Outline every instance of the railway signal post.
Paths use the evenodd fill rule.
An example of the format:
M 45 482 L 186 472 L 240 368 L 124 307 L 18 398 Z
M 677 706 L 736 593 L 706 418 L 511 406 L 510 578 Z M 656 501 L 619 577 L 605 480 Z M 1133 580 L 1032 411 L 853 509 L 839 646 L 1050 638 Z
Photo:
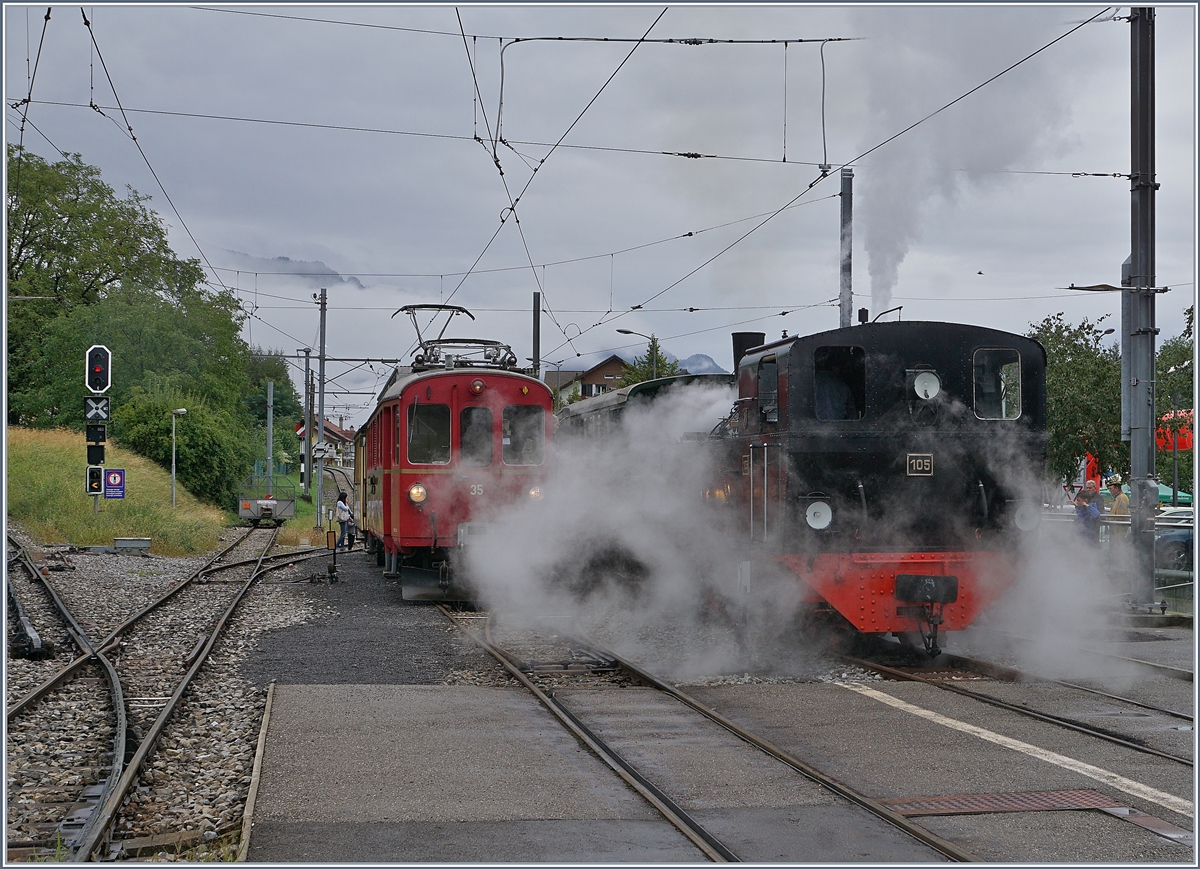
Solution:
M 111 352 L 106 346 L 97 344 L 89 347 L 85 354 L 85 386 L 94 395 L 85 397 L 84 402 L 86 456 L 87 462 L 85 481 L 85 492 L 93 497 L 93 513 L 99 513 L 99 500 L 104 491 L 104 474 L 106 431 L 107 422 L 111 417 L 111 399 L 103 395 L 111 386 Z

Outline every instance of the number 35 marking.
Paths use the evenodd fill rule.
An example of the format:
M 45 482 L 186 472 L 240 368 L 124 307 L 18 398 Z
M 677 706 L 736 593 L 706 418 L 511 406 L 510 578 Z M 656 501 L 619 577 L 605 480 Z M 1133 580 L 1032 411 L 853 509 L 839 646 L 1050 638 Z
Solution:
M 473 496 L 480 496 L 484 494 L 484 486 L 481 484 L 472 484 L 470 487 L 470 494 Z

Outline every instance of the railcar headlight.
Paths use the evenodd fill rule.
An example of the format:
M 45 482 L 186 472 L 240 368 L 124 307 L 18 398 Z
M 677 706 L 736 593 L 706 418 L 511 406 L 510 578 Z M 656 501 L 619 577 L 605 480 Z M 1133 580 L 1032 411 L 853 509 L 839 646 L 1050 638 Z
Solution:
M 805 517 L 808 525 L 815 530 L 821 530 L 827 528 L 830 524 L 832 520 L 832 509 L 830 505 L 823 501 L 816 501 L 809 504 L 805 513 Z
M 485 382 L 481 379 L 476 379 L 471 383 L 470 388 L 471 393 L 475 395 L 481 394 L 485 388 Z
M 941 386 L 940 379 L 936 373 L 928 371 L 924 371 L 916 375 L 913 380 L 913 387 L 917 397 L 927 400 L 935 398 L 941 392 Z
M 1033 504 L 1026 503 L 1018 506 L 1014 513 L 1014 522 L 1018 529 L 1025 532 L 1031 531 L 1039 526 L 1041 519 L 1041 511 Z
M 426 487 L 421 484 L 415 484 L 409 488 L 408 493 L 410 500 L 415 504 L 421 504 L 427 499 L 428 493 Z
M 543 492 L 540 486 L 534 485 L 528 491 L 529 497 L 533 500 L 541 500 L 543 497 Z

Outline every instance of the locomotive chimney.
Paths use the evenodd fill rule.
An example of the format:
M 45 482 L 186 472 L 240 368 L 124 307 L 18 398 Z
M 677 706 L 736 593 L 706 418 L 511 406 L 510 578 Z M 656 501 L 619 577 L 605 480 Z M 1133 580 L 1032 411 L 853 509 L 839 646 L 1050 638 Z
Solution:
M 741 359 L 749 349 L 765 344 L 765 332 L 736 332 L 732 334 L 733 350 L 733 370 L 736 372 Z

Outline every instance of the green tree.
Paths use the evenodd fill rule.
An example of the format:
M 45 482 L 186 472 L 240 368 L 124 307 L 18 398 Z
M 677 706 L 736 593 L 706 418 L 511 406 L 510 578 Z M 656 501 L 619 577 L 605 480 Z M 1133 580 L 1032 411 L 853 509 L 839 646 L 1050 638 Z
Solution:
M 53 163 L 11 144 L 8 149 L 7 199 L 8 363 L 7 387 L 11 398 L 42 370 L 50 359 L 43 341 L 47 325 L 80 307 L 93 305 L 130 289 L 150 293 L 170 302 L 194 290 L 204 277 L 197 260 L 180 260 L 169 247 L 163 221 L 144 204 L 148 198 L 131 189 L 123 200 L 100 178 L 100 169 L 84 164 L 78 153 Z M 20 423 L 20 403 L 10 405 L 9 423 Z
M 1194 322 L 1195 308 L 1194 304 L 1185 311 L 1185 327 L 1183 333 L 1161 343 L 1156 361 L 1156 403 L 1157 417 L 1161 420 L 1173 410 L 1195 410 L 1193 397 L 1195 360 Z M 1194 450 L 1182 450 L 1177 452 L 1180 490 L 1194 493 Z M 1161 482 L 1169 486 L 1174 482 L 1175 456 L 1170 448 L 1156 452 L 1156 474 Z M 1177 430 L 1183 419 L 1176 417 L 1162 425 L 1169 430 Z
M 111 398 L 118 406 L 133 388 L 159 386 L 202 397 L 215 409 L 249 421 L 244 398 L 249 390 L 246 345 L 239 335 L 240 311 L 231 296 L 194 290 L 176 293 L 170 301 L 155 293 L 128 290 L 91 304 L 70 309 L 40 325 L 39 365 L 27 368 L 20 384 L 12 384 L 12 367 L 19 362 L 10 347 L 9 422 L 36 427 L 68 426 L 77 428 L 83 426 L 82 363 L 88 345 L 106 344 L 113 354 Z
M 1074 480 L 1086 453 L 1091 453 L 1102 469 L 1127 474 L 1129 469 L 1129 446 L 1121 441 L 1121 366 L 1119 346 L 1115 343 L 1105 346 L 1106 330 L 1101 328 L 1107 314 L 1093 323 L 1086 318 L 1077 326 L 1067 324 L 1060 313 L 1046 317 L 1040 324 L 1032 324 L 1028 335 L 1041 342 L 1047 353 L 1047 413 L 1049 437 L 1047 471 L 1057 480 Z
M 632 385 L 653 379 L 679 375 L 679 366 L 677 362 L 667 360 L 663 354 L 657 338 L 652 333 L 646 353 L 642 356 L 636 357 L 633 364 L 624 363 L 622 367 L 622 375 L 616 384 L 617 388 Z
M 264 349 L 256 346 L 251 349 L 248 361 L 249 390 L 246 399 L 250 413 L 265 426 L 267 414 L 267 382 L 273 382 L 274 419 L 278 420 L 282 417 L 296 421 L 303 413 L 301 399 L 291 380 L 289 365 L 282 350 Z
M 249 438 L 244 421 L 225 409 L 212 407 L 204 398 L 184 392 L 169 384 L 159 384 L 148 389 L 134 386 L 123 402 L 113 408 L 113 436 L 124 446 L 170 469 L 172 441 L 172 410 L 183 407 L 188 413 L 176 418 L 176 480 L 199 499 L 227 509 L 235 508 L 239 484 L 249 473 L 252 461 Z

